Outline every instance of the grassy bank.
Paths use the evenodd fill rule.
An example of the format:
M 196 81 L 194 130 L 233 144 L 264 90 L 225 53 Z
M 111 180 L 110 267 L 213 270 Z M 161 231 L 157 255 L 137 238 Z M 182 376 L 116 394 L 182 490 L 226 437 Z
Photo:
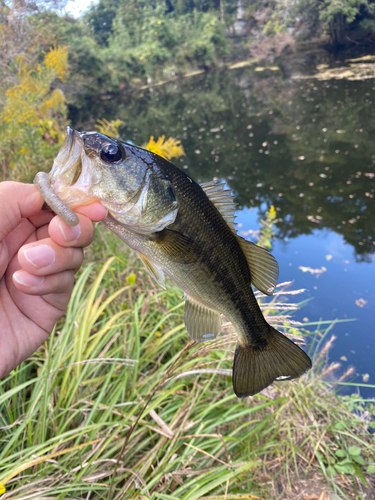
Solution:
M 9 375 L 0 385 L 0 481 L 7 490 L 1 499 L 123 499 L 198 499 L 289 498 L 316 499 L 325 491 L 329 498 L 364 498 L 363 493 L 375 488 L 373 471 L 375 458 L 374 438 L 368 431 L 371 407 L 366 407 L 359 397 L 343 398 L 336 395 L 324 380 L 335 367 L 324 364 L 325 350 L 315 355 L 315 369 L 299 381 L 275 384 L 255 397 L 240 402 L 233 394 L 230 377 L 235 338 L 228 324 L 217 340 L 203 345 L 190 342 L 183 324 L 182 290 L 171 287 L 164 291 L 154 284 L 132 254 L 123 250 L 121 242 L 108 233 L 100 230 L 92 250 L 99 262 L 86 266 L 77 281 L 66 317 L 43 347 L 30 359 Z M 263 310 L 269 321 L 285 332 L 303 339 L 304 333 L 287 316 L 295 306 L 290 304 L 290 291 L 281 287 L 268 305 L 261 297 Z

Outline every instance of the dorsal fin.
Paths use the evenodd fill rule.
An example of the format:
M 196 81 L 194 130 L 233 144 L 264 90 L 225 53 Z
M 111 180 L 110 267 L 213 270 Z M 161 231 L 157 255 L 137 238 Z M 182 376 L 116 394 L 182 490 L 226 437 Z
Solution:
M 215 184 L 214 180 L 209 182 L 201 185 L 201 187 L 204 191 L 210 200 L 215 206 L 219 211 L 222 216 L 234 234 L 237 234 L 234 221 L 235 219 L 235 215 L 236 207 L 234 203 L 234 198 L 232 195 L 230 190 L 224 188 L 225 184 Z
M 250 270 L 251 278 L 251 282 L 258 290 L 267 295 L 272 295 L 277 282 L 279 271 L 278 264 L 274 256 L 270 254 L 268 250 L 244 239 L 237 235 L 237 239 L 246 258 Z

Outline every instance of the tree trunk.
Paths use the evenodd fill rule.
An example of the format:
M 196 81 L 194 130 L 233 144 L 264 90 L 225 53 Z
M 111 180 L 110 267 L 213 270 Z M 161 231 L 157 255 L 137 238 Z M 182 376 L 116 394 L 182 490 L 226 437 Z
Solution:
M 329 23 L 330 35 L 332 40 L 332 44 L 336 46 L 345 45 L 346 41 L 345 26 L 345 17 L 341 12 L 340 14 L 336 14 L 332 22 Z
M 220 19 L 222 24 L 224 24 L 224 0 L 220 0 Z

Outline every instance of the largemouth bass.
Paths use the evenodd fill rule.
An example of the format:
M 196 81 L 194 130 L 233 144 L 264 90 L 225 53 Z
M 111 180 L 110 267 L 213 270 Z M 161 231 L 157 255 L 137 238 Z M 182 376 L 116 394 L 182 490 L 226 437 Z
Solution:
M 295 379 L 311 368 L 311 360 L 302 349 L 267 323 L 252 292 L 251 283 L 266 295 L 271 295 L 276 285 L 278 274 L 278 263 L 268 251 L 245 240 L 237 235 L 234 223 L 235 208 L 230 191 L 212 182 L 200 186 L 184 172 L 162 157 L 140 148 L 95 132 L 79 132 L 68 129 L 67 136 L 49 174 L 37 174 L 36 182 L 49 205 L 69 223 L 75 224 L 74 215 L 69 208 L 99 200 L 108 210 L 108 215 L 103 222 L 112 231 L 137 252 L 152 277 L 163 287 L 166 274 L 185 291 L 185 323 L 188 334 L 194 341 L 202 342 L 215 338 L 221 331 L 221 313 L 232 323 L 239 337 L 233 364 L 233 389 L 238 398 L 256 394 L 276 380 Z

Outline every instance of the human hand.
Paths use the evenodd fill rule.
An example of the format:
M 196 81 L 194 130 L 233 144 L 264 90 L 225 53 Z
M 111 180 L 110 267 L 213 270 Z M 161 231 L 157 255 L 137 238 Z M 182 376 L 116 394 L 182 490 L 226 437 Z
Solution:
M 74 275 L 81 266 L 83 259 L 83 249 L 93 241 L 94 229 L 92 222 L 104 219 L 107 211 L 99 202 L 75 209 L 79 217 L 80 222 L 78 226 L 70 227 L 51 212 L 41 210 L 44 202 L 35 185 L 12 182 L 0 182 L 0 370 L 0 379 L 35 351 L 49 336 L 56 322 L 64 313 L 68 305 L 74 282 Z

